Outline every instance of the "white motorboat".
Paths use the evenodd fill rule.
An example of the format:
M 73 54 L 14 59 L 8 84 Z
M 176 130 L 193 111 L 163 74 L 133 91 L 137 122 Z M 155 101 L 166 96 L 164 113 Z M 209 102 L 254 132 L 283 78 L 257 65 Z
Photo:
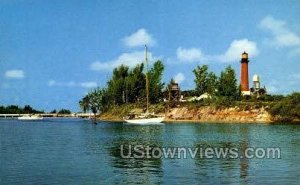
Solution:
M 148 69 L 148 62 L 147 51 L 147 47 L 145 44 L 145 52 L 146 70 L 146 94 L 147 106 L 146 113 L 142 114 L 138 116 L 136 115 L 131 115 L 126 118 L 123 118 L 126 123 L 139 125 L 154 124 L 161 124 L 164 120 L 165 117 L 164 116 L 160 116 L 153 114 L 149 114 L 149 86 Z
M 24 115 L 20 117 L 18 117 L 18 120 L 30 121 L 39 120 L 43 120 L 43 117 L 38 115 Z

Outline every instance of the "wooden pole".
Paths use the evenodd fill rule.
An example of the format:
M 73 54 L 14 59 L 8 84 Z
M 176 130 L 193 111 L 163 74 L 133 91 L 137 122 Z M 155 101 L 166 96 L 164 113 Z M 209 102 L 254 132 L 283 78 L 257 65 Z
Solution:
M 147 51 L 147 47 L 145 44 L 145 53 L 146 67 L 146 94 L 147 108 L 147 114 L 149 111 L 149 81 L 148 77 L 149 79 L 148 72 L 148 60 Z

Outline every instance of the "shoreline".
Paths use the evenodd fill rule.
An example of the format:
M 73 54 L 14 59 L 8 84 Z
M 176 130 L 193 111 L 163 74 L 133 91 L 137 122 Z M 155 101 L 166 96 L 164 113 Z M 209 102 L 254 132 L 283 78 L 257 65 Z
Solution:
M 215 124 L 213 123 L 220 124 L 270 124 L 268 125 L 275 124 L 300 124 L 300 120 L 293 121 L 289 122 L 277 121 L 232 121 L 216 120 L 212 121 L 214 120 L 181 120 L 183 119 L 177 120 L 167 119 L 163 121 L 163 123 L 170 124 L 190 123 L 201 124 Z M 97 118 L 96 121 L 100 121 L 114 123 L 124 122 L 124 120 L 120 119 L 105 119 Z
M 204 123 L 215 124 L 213 123 L 222 124 L 300 124 L 300 120 L 297 120 L 289 122 L 277 121 L 235 121 L 217 120 L 193 120 L 175 119 L 170 119 L 168 118 L 164 120 L 163 123 L 171 124 L 186 123 L 195 123 L 200 124 Z M 114 123 L 124 122 L 124 120 L 120 119 L 108 119 L 96 118 L 96 121 L 102 121 Z
M 170 124 L 183 123 L 210 123 L 239 124 L 241 123 L 246 124 L 263 124 L 286 123 L 300 123 L 300 120 L 284 121 L 272 116 L 268 111 L 266 107 L 248 107 L 247 109 L 239 107 L 229 107 L 217 108 L 210 106 L 195 107 L 183 106 L 172 108 L 166 110 L 153 107 L 152 110 L 156 115 L 164 115 L 165 117 L 164 123 Z M 102 113 L 96 117 L 96 121 L 120 122 L 124 122 L 122 118 L 128 113 L 128 110 L 134 110 L 130 113 L 140 114 L 143 110 L 139 108 L 117 107 Z

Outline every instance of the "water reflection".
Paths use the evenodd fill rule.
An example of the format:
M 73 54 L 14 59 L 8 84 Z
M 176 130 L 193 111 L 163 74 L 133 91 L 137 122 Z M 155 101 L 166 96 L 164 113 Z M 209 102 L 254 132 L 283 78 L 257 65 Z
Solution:
M 247 148 L 250 147 L 249 144 L 248 131 L 249 133 L 249 127 L 243 126 L 241 126 L 240 129 L 240 134 L 241 138 L 240 145 L 240 149 L 239 149 L 241 154 L 245 154 Z M 248 159 L 246 157 L 242 157 L 241 159 L 240 157 L 240 178 L 246 181 L 247 177 L 248 177 L 249 163 Z
M 197 167 L 197 173 L 201 175 L 208 176 L 213 175 L 218 178 L 222 179 L 222 183 L 232 183 L 232 179 L 240 179 L 241 182 L 247 183 L 248 173 L 249 167 L 249 163 L 248 159 L 244 158 L 233 158 L 229 156 L 219 158 L 216 156 L 210 159 L 205 156 L 205 149 L 209 148 L 216 149 L 237 149 L 239 154 L 239 155 L 243 155 L 247 147 L 249 147 L 249 126 L 242 126 L 238 127 L 235 125 L 228 125 L 224 126 L 216 125 L 210 125 L 204 124 L 203 126 L 194 126 L 194 133 L 199 136 L 194 142 L 193 145 L 194 148 L 202 149 L 200 153 L 195 158 L 195 163 Z
M 128 158 L 122 158 L 121 152 L 126 156 L 130 153 L 129 152 L 130 146 L 134 146 L 139 145 L 161 148 L 163 144 L 162 141 L 162 135 L 164 128 L 163 126 L 141 126 L 121 125 L 116 126 L 112 126 L 107 130 L 112 133 L 117 133 L 116 135 L 110 143 L 106 143 L 107 149 L 111 157 L 111 163 L 115 168 L 120 169 L 120 173 L 122 174 L 127 178 L 122 180 L 127 183 L 134 182 L 139 182 L 143 184 L 147 184 L 161 182 L 161 178 L 163 175 L 162 162 L 162 158 Z M 121 151 L 121 146 L 123 146 L 123 150 Z M 152 151 L 148 154 L 151 156 Z
M 86 149 L 83 155 L 90 155 L 97 159 L 91 162 L 90 166 L 96 167 L 100 175 L 99 179 L 105 179 L 105 182 L 113 183 L 134 184 L 138 182 L 142 184 L 160 184 L 165 181 L 171 184 L 176 183 L 227 183 L 244 184 L 260 182 L 255 179 L 261 179 L 261 182 L 274 182 L 275 176 L 282 177 L 277 182 L 285 182 L 288 178 L 293 179 L 291 174 L 299 174 L 297 163 L 300 155 L 296 155 L 299 150 L 299 135 L 300 127 L 296 126 L 279 126 L 239 124 L 232 125 L 228 124 L 168 124 L 161 126 L 138 126 L 124 125 L 121 123 L 101 123 L 97 125 L 89 124 L 81 125 L 83 133 L 78 134 L 77 139 Z M 210 148 L 237 148 L 240 154 L 244 154 L 248 147 L 281 147 L 284 158 L 281 160 L 236 158 L 237 159 L 226 158 L 219 159 L 215 158 L 210 159 L 196 155 L 195 158 L 181 159 L 158 158 L 126 159 L 122 158 L 120 145 L 124 145 L 125 153 L 128 153 L 129 146 L 141 145 L 160 148 L 167 147 L 175 147 Z M 275 169 L 269 170 L 274 165 L 279 167 Z
M 187 123 L 167 124 L 163 126 L 145 126 L 139 127 L 102 122 L 95 125 L 87 121 L 68 119 L 52 119 L 39 122 L 20 122 L 16 120 L 0 120 L 0 184 L 121 184 L 221 184 L 299 184 L 300 171 L 299 167 L 300 155 L 300 125 L 295 125 L 221 124 L 197 124 Z M 228 158 L 220 159 L 213 158 L 209 159 L 200 157 L 183 159 L 184 158 L 167 159 L 163 158 L 159 159 L 154 158 L 148 159 L 121 159 L 120 150 L 120 144 L 131 145 L 140 144 L 158 147 L 200 147 L 204 148 L 211 147 L 237 147 L 240 153 L 244 153 L 247 147 L 279 147 L 281 151 L 281 159 L 247 159 L 243 158 L 233 159 Z

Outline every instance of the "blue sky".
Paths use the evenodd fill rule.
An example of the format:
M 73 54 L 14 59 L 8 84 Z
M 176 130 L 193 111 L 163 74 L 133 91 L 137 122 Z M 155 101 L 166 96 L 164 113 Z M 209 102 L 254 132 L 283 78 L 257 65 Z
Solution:
M 236 69 L 238 80 L 240 67 L 239 60 L 241 52 L 245 50 L 249 53 L 250 57 L 249 69 L 251 78 L 253 74 L 260 74 L 261 82 L 270 93 L 289 93 L 300 90 L 300 12 L 300 1 L 295 0 L 275 1 L 203 1 L 155 0 L 143 1 L 137 0 L 125 1 L 117 0 L 97 1 L 15 0 L 0 0 L 0 105 L 15 104 L 22 105 L 29 104 L 38 109 L 49 111 L 53 109 L 68 108 L 74 111 L 79 111 L 78 100 L 96 86 L 104 87 L 114 67 L 122 63 L 133 65 L 143 60 L 144 43 L 149 45 L 150 63 L 160 58 L 165 64 L 164 82 L 168 82 L 173 77 L 180 83 L 183 89 L 194 89 L 194 77 L 192 71 L 197 65 L 208 64 L 210 69 L 218 74 L 229 64 Z

